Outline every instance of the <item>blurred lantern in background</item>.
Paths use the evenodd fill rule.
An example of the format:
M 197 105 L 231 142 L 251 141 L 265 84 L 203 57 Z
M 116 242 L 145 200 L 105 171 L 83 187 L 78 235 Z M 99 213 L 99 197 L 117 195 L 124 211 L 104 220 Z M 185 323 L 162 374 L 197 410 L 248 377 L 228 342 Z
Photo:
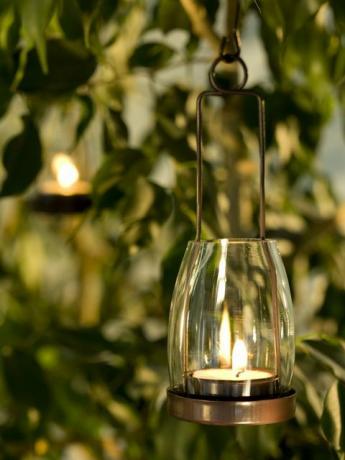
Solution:
M 90 183 L 84 178 L 88 175 L 83 161 L 76 156 L 71 156 L 64 153 L 60 152 L 53 154 L 49 164 L 49 170 L 44 172 L 38 186 L 38 191 L 31 201 L 32 206 L 36 211 L 48 213 L 79 213 L 88 209 L 91 204 L 90 192 L 91 188 Z

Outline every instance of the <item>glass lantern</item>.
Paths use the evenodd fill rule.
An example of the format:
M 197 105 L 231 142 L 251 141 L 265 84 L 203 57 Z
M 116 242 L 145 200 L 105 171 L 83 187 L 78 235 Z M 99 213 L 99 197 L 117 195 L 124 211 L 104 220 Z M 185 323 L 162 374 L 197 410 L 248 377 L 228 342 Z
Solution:
M 177 279 L 171 305 L 168 338 L 168 353 L 170 380 L 168 392 L 168 410 L 170 414 L 184 420 L 213 425 L 262 424 L 281 422 L 295 416 L 295 391 L 290 387 L 294 364 L 294 327 L 292 303 L 288 281 L 276 242 L 265 238 L 265 119 L 264 102 L 260 95 L 244 88 L 248 75 L 246 65 L 239 56 L 239 47 L 236 55 L 221 54 L 212 65 L 209 76 L 212 90 L 201 93 L 197 101 L 197 221 L 196 239 L 188 244 Z M 202 165 L 202 102 L 205 97 L 223 97 L 228 94 L 255 97 L 258 103 L 260 171 L 260 239 L 227 239 L 201 240 L 203 170 Z M 215 72 L 216 66 L 221 62 L 238 62 L 243 71 L 243 81 L 236 89 L 226 90 L 217 85 Z
M 256 239 L 221 239 L 210 241 L 189 241 L 176 284 L 172 301 L 169 329 L 168 356 L 171 385 L 169 391 L 169 407 L 172 414 L 183 419 L 215 424 L 250 423 L 271 423 L 289 418 L 294 414 L 294 393 L 290 387 L 294 364 L 294 329 L 292 305 L 288 281 L 275 241 Z

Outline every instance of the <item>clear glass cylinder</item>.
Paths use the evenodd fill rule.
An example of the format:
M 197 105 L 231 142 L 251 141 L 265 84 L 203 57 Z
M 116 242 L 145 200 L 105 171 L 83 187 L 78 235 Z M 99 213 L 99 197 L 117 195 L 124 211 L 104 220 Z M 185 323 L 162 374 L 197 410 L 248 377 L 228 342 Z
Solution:
M 287 276 L 275 240 L 243 239 L 236 240 L 220 239 L 212 241 L 189 241 L 177 279 L 171 306 L 169 326 L 168 349 L 170 380 L 170 390 L 185 396 L 217 398 L 262 398 L 289 393 L 294 363 L 294 328 L 292 304 Z

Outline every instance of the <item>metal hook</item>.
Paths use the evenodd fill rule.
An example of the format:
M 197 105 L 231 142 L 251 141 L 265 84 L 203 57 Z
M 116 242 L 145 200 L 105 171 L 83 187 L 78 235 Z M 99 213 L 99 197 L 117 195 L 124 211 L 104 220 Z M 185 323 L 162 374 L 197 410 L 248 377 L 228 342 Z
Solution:
M 241 52 L 239 32 L 235 29 L 233 29 L 233 32 L 231 37 L 223 37 L 220 44 L 220 49 L 219 56 L 222 57 L 225 62 L 232 62 L 233 57 L 239 57 Z

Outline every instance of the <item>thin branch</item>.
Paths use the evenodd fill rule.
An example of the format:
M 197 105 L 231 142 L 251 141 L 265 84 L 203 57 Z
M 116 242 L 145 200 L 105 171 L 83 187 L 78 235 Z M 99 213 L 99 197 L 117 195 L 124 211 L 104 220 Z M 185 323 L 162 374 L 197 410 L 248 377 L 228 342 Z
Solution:
M 260 5 L 258 0 L 254 0 L 254 3 L 260 15 L 262 16 L 262 9 Z
M 202 6 L 196 3 L 195 0 L 180 0 L 181 4 L 189 18 L 192 25 L 193 30 L 196 35 L 207 40 L 211 47 L 218 53 L 220 40 L 218 36 L 214 31 L 211 24 L 209 22 L 207 17 L 207 13 L 206 9 Z

